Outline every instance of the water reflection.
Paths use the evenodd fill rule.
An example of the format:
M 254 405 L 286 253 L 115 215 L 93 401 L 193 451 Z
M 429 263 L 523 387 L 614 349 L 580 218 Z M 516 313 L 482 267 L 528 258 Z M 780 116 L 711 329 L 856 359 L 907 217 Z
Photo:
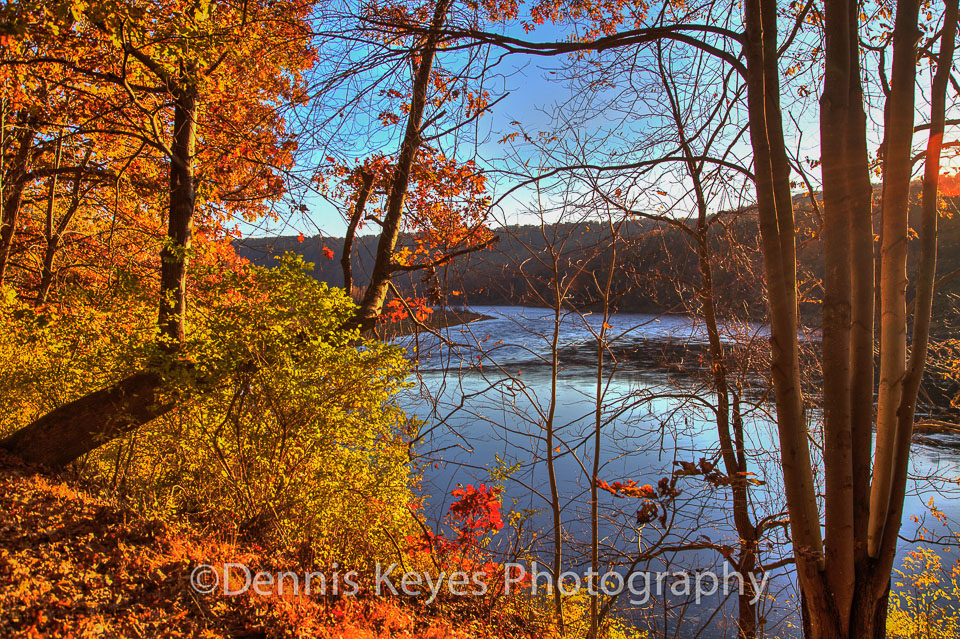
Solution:
M 493 469 L 506 472 L 504 504 L 511 510 L 531 512 L 522 541 L 500 537 L 497 548 L 505 551 L 518 541 L 529 544 L 535 556 L 548 557 L 551 517 L 545 427 L 551 421 L 564 536 L 565 569 L 587 569 L 595 428 L 600 421 L 599 478 L 609 482 L 630 480 L 652 485 L 678 468 L 678 463 L 712 459 L 719 450 L 711 394 L 707 381 L 706 331 L 694 318 L 676 315 L 617 314 L 607 320 L 604 368 L 597 374 L 597 343 L 605 320 L 598 314 L 555 313 L 548 309 L 516 307 L 475 307 L 490 318 L 444 330 L 443 339 L 425 333 L 402 341 L 419 360 L 420 386 L 402 399 L 407 410 L 426 422 L 417 449 L 427 463 L 424 479 L 432 517 L 438 521 L 447 509 L 446 495 L 458 484 L 490 482 Z M 636 567 L 640 570 L 718 569 L 724 562 L 717 548 L 736 547 L 737 537 L 731 524 L 729 490 L 692 477 L 677 484 L 683 490 L 664 520 L 636 525 L 636 502 L 601 492 L 599 502 L 602 565 L 627 570 L 640 549 L 676 548 Z M 753 521 L 785 521 L 774 423 L 763 395 L 762 362 L 746 362 L 733 378 L 744 390 L 745 446 L 750 469 L 760 483 L 751 489 Z M 950 437 L 939 437 L 940 448 L 916 445 L 903 534 L 912 537 L 920 523 L 934 536 L 948 533 L 946 526 L 930 518 L 926 504 L 932 496 L 950 520 L 960 513 L 948 495 L 960 461 Z M 646 609 L 639 624 L 651 624 L 678 637 L 692 636 L 710 619 L 701 637 L 727 636 L 720 621 L 731 609 L 717 595 L 661 624 Z M 760 613 L 784 635 L 794 619 L 796 588 L 787 566 L 771 571 L 771 598 L 763 601 Z M 723 338 L 731 352 L 762 352 L 769 334 L 762 325 L 729 323 L 723 327 Z M 771 525 L 759 553 L 761 564 L 781 563 L 789 551 L 784 526 Z M 916 546 L 904 541 L 900 555 Z

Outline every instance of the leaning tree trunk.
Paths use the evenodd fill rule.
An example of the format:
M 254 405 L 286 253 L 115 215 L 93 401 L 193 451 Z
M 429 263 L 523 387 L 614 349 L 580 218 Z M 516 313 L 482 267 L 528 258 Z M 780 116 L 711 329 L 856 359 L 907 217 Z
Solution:
M 160 416 L 172 408 L 172 404 L 160 397 L 159 390 L 162 385 L 162 376 L 152 371 L 142 371 L 130 376 L 111 386 L 87 395 L 54 410 L 2 440 L 0 446 L 28 461 L 55 468 L 62 467 L 97 447 Z
M 380 235 L 371 279 L 366 289 L 357 314 L 356 323 L 363 332 L 372 329 L 381 313 L 385 302 L 394 270 L 393 255 L 399 236 L 406 193 L 409 185 L 410 173 L 422 143 L 421 130 L 433 65 L 442 27 L 452 0 L 439 0 L 435 8 L 430 28 L 420 53 L 420 62 L 415 75 L 407 124 L 394 171 Z

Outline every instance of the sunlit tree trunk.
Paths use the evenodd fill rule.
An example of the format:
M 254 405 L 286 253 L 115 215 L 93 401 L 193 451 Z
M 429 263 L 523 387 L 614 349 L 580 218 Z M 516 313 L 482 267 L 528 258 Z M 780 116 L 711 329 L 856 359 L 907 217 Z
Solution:
M 175 91 L 173 142 L 171 149 L 169 210 L 167 236 L 161 252 L 160 296 L 158 323 L 162 344 L 169 349 L 178 349 L 185 339 L 186 292 L 187 269 L 191 244 L 195 203 L 194 160 L 197 130 L 198 96 L 190 81 L 185 81 Z
M 358 310 L 357 321 L 361 330 L 371 330 L 382 311 L 394 271 L 393 254 L 399 237 L 410 173 L 423 140 L 421 130 L 433 65 L 442 27 L 452 0 L 438 0 L 424 44 L 418 52 L 419 62 L 416 69 L 406 127 L 393 175 L 380 235 L 371 279 L 366 289 Z
M 878 542 L 876 573 L 884 578 L 876 580 L 875 594 L 883 600 L 884 610 L 890 587 L 890 579 L 902 517 L 917 396 L 924 369 L 929 335 L 937 255 L 937 217 L 940 162 L 945 118 L 946 90 L 950 80 L 957 31 L 958 9 L 957 0 L 947 0 L 941 39 L 940 53 L 931 93 L 931 124 L 925 159 L 920 236 L 921 253 L 916 280 L 916 298 L 913 305 L 913 329 L 910 357 L 903 371 L 899 404 L 895 412 L 895 434 L 893 438 L 892 468 L 887 471 L 890 477 L 890 495 L 885 514 L 887 520 L 882 523 L 882 537 Z M 901 36 L 905 44 L 915 46 L 919 31 L 904 28 Z M 896 309 L 901 301 L 901 291 L 896 286 Z M 875 636 L 880 637 L 882 629 L 879 625 L 875 629 Z M 903 245 L 906 245 L 907 229 L 903 229 Z M 910 118 L 910 132 L 913 130 L 912 108 Z M 871 524 L 874 514 L 871 510 Z
M 766 278 L 771 332 L 772 374 L 785 489 L 798 575 L 808 608 L 812 634 L 816 638 L 836 636 L 835 620 L 820 614 L 833 606 L 823 586 L 822 566 L 823 551 L 800 381 L 797 306 L 795 233 L 787 159 L 781 118 L 776 23 L 776 0 L 747 0 L 744 5 L 745 33 L 744 49 L 747 61 L 748 114 L 755 169 L 758 214 Z
M 749 113 L 757 176 L 758 207 L 770 300 L 774 382 L 784 464 L 784 476 L 808 635 L 816 639 L 884 637 L 887 601 L 904 497 L 913 416 L 929 330 L 936 251 L 936 197 L 944 117 L 944 96 L 953 53 L 957 13 L 955 0 L 946 9 L 937 77 L 934 81 L 930 139 L 925 170 L 922 251 L 911 357 L 906 364 L 906 279 L 907 217 L 912 157 L 918 4 L 912 0 L 899 3 L 894 31 L 893 85 L 886 104 L 881 273 L 878 289 L 881 308 L 881 364 L 874 476 L 867 501 L 872 411 L 874 279 L 871 191 L 867 161 L 858 33 L 858 4 L 849 0 L 828 0 L 825 7 L 825 74 L 821 110 L 821 136 L 832 144 L 823 154 L 825 289 L 823 340 L 826 493 L 826 536 L 824 552 L 817 552 L 817 537 L 808 526 L 814 489 L 795 474 L 791 459 L 797 446 L 795 406 L 785 401 L 799 395 L 799 377 L 791 372 L 791 353 L 782 340 L 796 341 L 794 282 L 790 282 L 792 229 L 776 194 L 790 192 L 776 172 L 776 156 L 783 143 L 777 106 L 775 4 L 766 0 L 755 0 L 746 4 Z
M 877 441 L 870 500 L 870 515 L 868 537 L 868 553 L 875 558 L 879 554 L 889 509 L 896 452 L 897 413 L 903 397 L 906 349 L 906 265 L 908 245 L 907 224 L 912 159 L 911 155 L 914 117 L 916 66 L 916 44 L 920 34 L 917 24 L 919 4 L 916 0 L 901 0 L 897 5 L 891 85 L 885 115 L 884 169 L 882 198 L 883 232 L 881 251 L 880 296 L 881 303 L 879 393 L 877 413 Z
M 340 262 L 343 276 L 343 287 L 347 294 L 352 294 L 353 287 L 352 266 L 352 249 L 356 231 L 363 217 L 366 204 L 372 189 L 374 174 L 368 170 L 361 173 L 361 184 L 345 235 Z

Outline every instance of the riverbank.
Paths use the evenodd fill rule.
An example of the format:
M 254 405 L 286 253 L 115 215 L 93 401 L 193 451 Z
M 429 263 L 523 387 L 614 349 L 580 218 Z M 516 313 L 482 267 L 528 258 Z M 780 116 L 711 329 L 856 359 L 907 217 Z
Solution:
M 434 310 L 424 321 L 417 321 L 408 316 L 396 322 L 387 322 L 378 327 L 378 335 L 383 339 L 394 339 L 411 335 L 419 331 L 437 331 L 450 327 L 468 324 L 479 321 L 493 319 L 492 316 L 466 309 L 442 308 Z

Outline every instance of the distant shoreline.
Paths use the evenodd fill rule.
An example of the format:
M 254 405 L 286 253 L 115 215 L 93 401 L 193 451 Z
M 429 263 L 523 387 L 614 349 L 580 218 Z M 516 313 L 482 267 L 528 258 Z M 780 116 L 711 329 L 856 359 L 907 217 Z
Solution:
M 437 330 L 454 326 L 469 324 L 478 321 L 494 319 L 492 316 L 465 309 L 456 310 L 451 308 L 445 308 L 431 314 L 427 320 L 419 323 L 428 329 Z M 407 336 L 424 329 L 408 317 L 399 321 L 382 325 L 383 338 L 388 339 Z

